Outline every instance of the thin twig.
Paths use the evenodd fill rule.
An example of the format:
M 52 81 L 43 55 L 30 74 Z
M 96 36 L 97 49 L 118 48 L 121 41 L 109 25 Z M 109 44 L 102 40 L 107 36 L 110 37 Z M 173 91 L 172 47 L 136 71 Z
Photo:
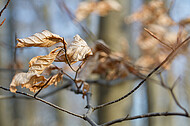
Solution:
M 92 125 L 90 126 L 98 126 L 92 119 L 85 115 L 83 119 L 87 121 Z
M 83 120 L 84 117 L 80 115 L 74 113 L 64 109 L 63 108 L 56 105 L 45 100 L 38 97 L 34 97 L 33 95 L 26 93 L 18 91 L 16 91 L 16 94 L 20 94 L 24 96 L 27 96 L 34 99 L 42 102 L 50 106 L 59 110 L 67 113 L 76 117 L 82 118 Z M 6 91 L 9 91 L 10 93 L 10 89 L 0 86 L 0 88 Z
M 165 84 L 162 76 L 160 72 L 161 85 L 166 89 L 169 90 L 172 96 L 172 97 L 174 100 L 177 106 L 183 110 L 186 114 L 188 116 L 189 115 L 186 109 L 180 104 L 175 95 L 173 91 L 174 87 L 176 86 L 178 79 L 179 81 L 179 76 L 177 79 L 174 83 L 172 87 L 171 88 Z
M 69 59 L 67 55 L 67 50 L 66 43 L 63 37 L 63 43 L 65 55 L 65 60 L 66 58 L 67 63 L 71 69 L 75 72 L 77 71 L 75 70 L 74 69 L 71 65 Z
M 53 76 L 51 76 L 46 82 L 40 89 L 40 91 L 39 89 L 37 93 L 35 93 L 34 97 L 36 97 L 45 86 L 49 83 Z
M 3 12 L 7 7 L 11 0 L 8 0 L 4 7 L 3 8 L 0 12 L 0 18 Z
M 171 112 L 163 112 L 159 113 L 149 113 L 142 115 L 140 115 L 129 117 L 126 118 L 126 117 L 114 120 L 111 121 L 100 125 L 101 126 L 107 126 L 111 125 L 125 121 L 129 120 L 133 120 L 138 119 L 150 117 L 165 116 L 184 116 L 189 118 L 189 116 L 183 113 Z
M 90 115 L 93 111 L 93 109 L 90 103 L 91 95 L 92 94 L 88 92 L 86 95 L 86 98 L 87 104 L 85 108 L 88 109 L 86 113 L 86 115 Z
M 189 115 L 186 109 L 182 106 L 181 105 L 177 99 L 173 91 L 174 90 L 170 90 L 172 96 L 174 100 L 178 107 L 182 109 L 185 113 L 188 117 Z
M 175 52 L 177 52 L 179 48 L 190 40 L 190 36 L 181 43 L 173 50 L 172 51 L 165 59 L 164 61 L 163 61 L 154 69 L 139 83 L 135 88 L 125 95 L 113 101 L 105 103 L 101 105 L 96 106 L 95 108 L 94 106 L 94 110 L 96 110 L 103 107 L 107 106 L 120 101 L 126 98 L 132 94 L 140 87 L 141 87 L 142 84 L 148 79 L 149 79 L 152 74 L 153 74 L 167 62 L 174 53 L 175 55 Z
M 162 41 L 153 33 L 146 28 L 144 28 L 144 30 L 157 40 L 166 47 L 172 49 L 170 50 L 174 50 L 172 47 Z
M 44 98 L 45 98 L 54 94 L 58 92 L 71 86 L 71 83 L 68 83 L 64 84 L 64 85 L 60 87 L 45 94 L 39 96 L 37 97 Z M 17 95 L 8 96 L 0 95 L 0 99 L 2 100 L 3 99 L 14 99 L 12 98 L 21 99 L 33 99 L 28 97 L 22 96 L 15 96 Z
M 72 80 L 74 81 L 72 77 L 68 74 L 62 70 L 61 71 L 61 72 Z
M 84 64 L 86 62 L 84 61 L 79 65 L 78 69 L 77 69 L 75 74 L 74 81 L 76 81 L 78 74 L 79 71 Z

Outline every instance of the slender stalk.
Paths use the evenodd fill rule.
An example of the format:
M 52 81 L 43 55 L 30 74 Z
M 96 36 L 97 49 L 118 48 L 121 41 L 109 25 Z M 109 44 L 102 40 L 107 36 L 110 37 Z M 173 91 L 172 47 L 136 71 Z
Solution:
M 125 121 L 129 120 L 133 120 L 138 119 L 151 117 L 166 116 L 182 116 L 190 118 L 189 116 L 183 113 L 171 112 L 163 112 L 159 113 L 149 113 L 142 115 L 132 116 L 130 117 L 126 116 L 126 117 L 114 120 L 111 121 L 100 125 L 101 126 L 107 126 L 111 125 Z
M 46 82 L 40 89 L 41 90 L 37 90 L 39 91 L 33 96 L 35 97 L 39 94 L 44 87 L 49 83 L 53 76 L 51 76 Z
M 0 12 L 0 18 L 3 12 L 7 7 L 11 0 L 8 0 L 7 2 Z

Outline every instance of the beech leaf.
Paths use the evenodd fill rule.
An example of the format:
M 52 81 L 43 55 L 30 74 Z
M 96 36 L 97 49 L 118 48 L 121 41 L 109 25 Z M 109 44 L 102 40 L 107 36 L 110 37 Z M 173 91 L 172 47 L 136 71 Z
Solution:
M 57 83 L 61 81 L 63 76 L 63 74 L 59 73 L 55 75 L 54 75 L 49 82 L 48 85 L 50 85 L 55 84 L 53 85 L 57 86 Z
M 63 41 L 63 38 L 56 34 L 54 34 L 47 30 L 45 30 L 40 33 L 36 33 L 33 35 L 29 37 L 22 39 L 17 39 L 18 41 L 18 43 L 16 47 L 18 48 L 25 47 L 33 47 L 31 46 L 38 47 L 50 47 L 55 44 Z
M 45 68 L 49 67 L 54 61 L 56 57 L 59 52 L 59 49 L 61 48 L 55 48 L 55 49 L 51 51 L 48 55 L 42 56 L 33 57 L 30 61 L 29 64 L 30 69 L 29 67 L 29 72 L 33 73 L 40 74 L 45 70 Z
M 44 83 L 44 81 L 46 81 L 45 77 L 34 73 L 25 73 L 21 72 L 23 73 L 18 73 L 14 76 L 10 85 L 10 90 L 11 92 L 15 92 L 17 91 L 16 86 L 20 86 L 28 88 L 31 90 L 32 90 L 32 86 L 37 83 Z
M 90 55 L 94 55 L 93 54 L 90 48 L 84 40 L 77 34 L 78 35 L 74 36 L 74 41 L 73 41 L 68 45 L 67 50 L 67 56 L 69 59 L 70 63 L 74 63 L 78 61 L 82 61 L 87 57 Z M 61 50 L 60 55 L 57 56 L 55 61 L 60 62 L 64 62 L 68 63 L 67 62 L 65 58 L 65 54 L 63 50 L 62 52 Z

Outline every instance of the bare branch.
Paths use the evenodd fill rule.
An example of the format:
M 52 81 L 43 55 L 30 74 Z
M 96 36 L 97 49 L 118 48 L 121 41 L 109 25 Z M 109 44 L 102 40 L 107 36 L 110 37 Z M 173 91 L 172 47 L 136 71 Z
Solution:
M 157 40 L 166 47 L 172 49 L 170 50 L 174 50 L 172 47 L 167 44 L 163 42 L 153 33 L 146 28 L 144 28 L 144 30 Z
M 91 125 L 92 126 L 98 126 L 92 119 L 87 116 L 84 116 L 84 120 L 88 121 Z
M 2 14 L 7 7 L 11 0 L 8 0 L 4 7 L 3 8 L 0 12 L 0 18 Z
M 107 106 L 120 101 L 126 98 L 135 92 L 144 82 L 148 79 L 160 68 L 168 61 L 169 61 L 170 58 L 177 52 L 179 48 L 186 44 L 190 39 L 190 37 L 189 37 L 186 39 L 181 43 L 173 50 L 172 51 L 165 59 L 164 61 L 163 61 L 154 69 L 139 83 L 135 88 L 125 95 L 113 101 L 107 103 L 101 104 L 103 105 L 99 105 L 95 107 L 94 106 L 94 110 Z
M 71 65 L 69 59 L 67 55 L 67 50 L 66 43 L 63 37 L 63 43 L 65 54 L 65 58 L 67 62 L 67 63 L 71 69 L 75 72 L 77 71 L 75 70 L 74 69 Z
M 174 90 L 170 90 L 172 96 L 174 100 L 178 107 L 182 109 L 185 113 L 188 117 L 189 115 L 186 109 L 182 106 L 181 105 L 177 99 L 173 91 Z
M 67 113 L 76 117 L 81 118 L 83 119 L 84 117 L 80 115 L 74 113 L 62 108 L 63 107 L 60 107 L 56 105 L 45 100 L 38 97 L 34 97 L 33 95 L 26 93 L 18 91 L 16 91 L 16 94 L 21 94 L 21 95 L 29 97 L 42 102 L 54 108 Z M 0 86 L 0 88 L 6 91 L 9 91 L 10 93 L 10 89 Z
M 161 85 L 162 86 L 166 89 L 169 90 L 172 96 L 172 97 L 174 100 L 177 106 L 183 110 L 185 112 L 188 117 L 189 115 L 189 114 L 185 108 L 180 104 L 175 95 L 173 91 L 174 87 L 176 86 L 178 79 L 179 81 L 179 76 L 177 79 L 174 83 L 172 87 L 171 88 L 165 84 L 163 78 L 161 74 L 160 73 Z
M 76 81 L 78 74 L 79 71 L 83 65 L 84 65 L 85 61 L 82 61 L 82 62 L 77 69 L 75 74 L 74 81 Z
M 52 78 L 54 76 L 51 76 L 46 82 L 40 89 L 41 90 L 37 90 L 39 91 L 34 95 L 34 98 L 38 95 L 43 88 L 47 85 Z
M 183 113 L 171 112 L 164 112 L 160 113 L 149 113 L 142 115 L 133 116 L 129 117 L 128 116 L 123 118 L 118 119 L 105 123 L 99 126 L 106 126 L 111 125 L 125 121 L 129 120 L 133 120 L 143 118 L 151 117 L 164 116 L 182 116 L 190 118 L 190 116 L 187 115 Z

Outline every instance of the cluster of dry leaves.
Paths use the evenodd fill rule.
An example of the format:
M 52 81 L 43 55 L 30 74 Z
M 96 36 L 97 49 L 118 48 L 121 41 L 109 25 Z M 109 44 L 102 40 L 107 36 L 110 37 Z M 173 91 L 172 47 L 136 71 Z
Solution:
M 64 74 L 62 69 L 57 67 L 58 66 L 53 65 L 53 62 L 64 62 L 71 65 L 72 64 L 78 61 L 85 61 L 88 56 L 93 54 L 90 48 L 84 40 L 78 35 L 75 36 L 73 41 L 71 43 L 67 44 L 63 37 L 61 37 L 58 35 L 52 33 L 47 30 L 42 31 L 44 32 L 38 33 L 37 33 L 29 37 L 22 39 L 17 39 L 18 41 L 17 48 L 26 47 L 50 47 L 55 44 L 60 42 L 63 43 L 63 46 L 60 46 L 54 49 L 47 55 L 41 56 L 37 56 L 32 58 L 29 63 L 29 69 L 27 73 L 21 72 L 23 73 L 18 73 L 14 76 L 12 81 L 10 85 L 10 89 L 12 93 L 17 91 L 16 86 L 21 86 L 29 89 L 30 91 L 35 92 L 42 88 L 45 88 L 53 84 L 57 85 L 58 82 L 60 82 Z M 87 84 L 85 83 L 83 87 L 84 94 L 88 89 L 89 91 Z M 50 76 L 52 70 L 57 70 L 56 74 Z M 45 75 L 49 75 L 48 79 L 47 77 L 46 79 Z
M 143 6 L 140 10 L 128 17 L 126 20 L 127 23 L 131 23 L 137 21 L 141 22 L 143 27 L 148 28 L 142 31 L 138 39 L 138 44 L 141 50 L 142 54 L 133 65 L 130 58 L 124 54 L 116 52 L 111 52 L 108 46 L 101 41 L 97 41 L 94 48 L 95 49 L 93 53 L 94 55 L 89 58 L 84 68 L 81 72 L 79 76 L 85 80 L 87 76 L 91 74 L 91 73 L 95 73 L 108 80 L 113 80 L 119 78 L 123 78 L 127 76 L 131 73 L 141 78 L 145 76 L 142 75 L 148 73 L 154 68 L 160 64 L 168 55 L 181 41 L 187 37 L 187 33 L 184 29 L 183 33 L 181 29 L 178 34 L 174 29 L 178 24 L 172 20 L 172 19 L 168 14 L 168 10 L 165 6 L 164 2 L 160 1 L 152 1 L 147 4 Z M 187 46 L 183 46 L 182 51 L 177 53 L 178 54 L 183 52 L 187 52 Z M 165 65 L 162 68 L 166 69 L 170 67 L 169 63 Z M 187 24 L 189 20 L 184 20 L 185 24 Z M 158 34 L 156 35 L 150 31 L 152 31 Z
M 181 27 L 178 33 L 174 30 L 177 25 L 178 27 L 178 23 L 174 22 L 170 16 L 168 14 L 168 10 L 165 6 L 164 2 L 160 1 L 152 1 L 142 7 L 139 11 L 133 14 L 126 19 L 126 22 L 129 23 L 133 22 L 138 21 L 142 23 L 142 27 L 146 28 L 148 28 L 143 31 L 142 31 L 140 36 L 138 39 L 138 44 L 141 50 L 141 52 L 142 56 L 136 61 L 136 65 L 143 67 L 152 68 L 156 66 L 162 62 L 172 50 L 173 49 L 183 40 L 187 37 L 187 33 L 184 29 L 182 33 L 182 29 Z M 185 51 L 187 50 L 187 46 L 184 46 L 182 50 Z M 169 68 L 169 64 L 162 66 L 165 68 Z
M 119 1 L 113 0 L 103 0 L 101 1 L 96 2 L 94 1 L 89 1 L 81 2 L 78 7 L 76 13 L 76 19 L 77 21 L 81 21 L 91 14 L 93 12 L 94 12 L 100 15 L 100 16 L 104 16 L 108 14 L 108 12 L 113 11 L 117 11 L 121 10 L 121 5 L 117 2 Z
M 89 75 L 93 74 L 97 74 L 103 78 L 104 78 L 107 80 L 112 80 L 120 78 L 124 78 L 129 75 L 129 73 L 136 75 L 134 76 L 142 77 L 142 75 L 136 67 L 131 63 L 131 59 L 127 56 L 121 53 L 117 52 L 112 52 L 110 48 L 101 40 L 97 40 L 95 43 L 95 45 L 93 48 L 93 56 L 90 56 L 82 70 L 81 70 L 79 74 L 79 78 L 86 80 Z
M 173 27 L 177 26 L 177 23 L 173 21 L 169 15 L 167 10 L 163 2 L 159 1 L 152 1 L 141 8 L 141 10 L 135 13 L 126 19 L 126 22 L 129 23 L 136 21 L 140 21 L 142 24 L 142 26 L 147 28 L 141 34 L 138 40 L 138 44 L 142 52 L 142 56 L 137 60 L 135 64 L 131 64 L 131 59 L 127 56 L 121 53 L 116 52 L 112 52 L 108 46 L 101 40 L 97 40 L 92 50 L 83 39 L 81 39 L 79 35 L 76 35 L 71 43 L 67 44 L 63 37 L 61 37 L 46 30 L 40 33 L 37 33 L 27 38 L 22 39 L 18 39 L 19 42 L 16 47 L 18 48 L 25 47 L 50 47 L 57 43 L 62 43 L 63 45 L 56 48 L 51 51 L 48 55 L 42 56 L 37 56 L 31 59 L 29 63 L 29 69 L 27 73 L 19 73 L 15 75 L 10 85 L 10 89 L 12 92 L 16 92 L 16 86 L 20 86 L 25 87 L 29 89 L 34 92 L 42 88 L 48 87 L 48 86 L 53 84 L 57 85 L 57 83 L 61 81 L 62 78 L 65 73 L 63 68 L 59 68 L 52 63 L 55 62 L 63 62 L 69 65 L 70 68 L 76 73 L 76 77 L 72 79 L 76 84 L 77 88 L 80 88 L 81 86 L 77 86 L 77 83 L 81 83 L 83 88 L 82 90 L 84 95 L 89 91 L 89 85 L 85 82 L 89 76 L 94 73 L 99 75 L 103 78 L 110 80 L 127 77 L 129 73 L 135 74 L 134 75 L 142 78 L 145 71 L 141 71 L 140 67 L 141 68 L 150 68 L 149 70 L 156 66 L 160 64 L 177 45 L 187 36 L 187 32 L 182 30 L 177 33 L 173 30 L 172 31 Z M 120 6 L 115 0 L 105 0 L 97 2 L 82 2 L 77 11 L 77 17 L 79 21 L 83 19 L 92 12 L 97 12 L 101 15 L 105 15 L 111 10 L 119 10 Z M 82 65 L 76 70 L 73 69 L 71 65 L 79 61 L 82 61 Z M 57 70 L 57 74 L 50 76 L 52 70 Z M 183 46 L 183 52 L 187 51 L 187 46 Z M 48 74 L 48 79 L 43 75 Z M 156 35 L 150 31 L 157 33 L 159 35 Z M 169 68 L 165 64 L 164 68 Z

